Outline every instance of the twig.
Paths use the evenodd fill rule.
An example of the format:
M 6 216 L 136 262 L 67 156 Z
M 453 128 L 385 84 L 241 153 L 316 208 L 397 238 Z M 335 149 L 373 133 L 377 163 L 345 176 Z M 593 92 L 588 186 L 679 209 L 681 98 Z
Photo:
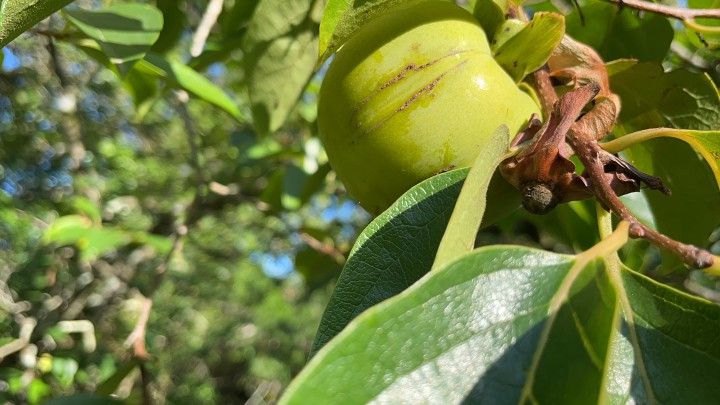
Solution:
M 82 137 L 81 125 L 76 114 L 76 88 L 69 80 L 61 61 L 58 50 L 57 49 L 53 37 L 48 37 L 47 47 L 50 58 L 50 66 L 57 77 L 62 90 L 60 94 L 55 96 L 63 105 L 59 105 L 59 110 L 65 115 L 65 119 L 61 120 L 60 125 L 65 136 L 68 146 L 72 169 L 78 169 L 86 155 L 86 149 L 83 142 Z
M 142 297 L 142 306 L 138 320 L 133 330 L 125 341 L 125 346 L 133 346 L 133 357 L 142 361 L 149 359 L 149 354 L 146 349 L 145 340 L 146 331 L 150 313 L 153 303 L 152 299 L 146 297 Z
M 0 347 L 0 363 L 6 357 L 25 348 L 29 344 L 32 333 L 37 324 L 36 318 L 22 318 L 20 325 L 20 330 L 18 338 Z
M 183 121 L 188 137 L 188 142 L 190 149 L 190 162 L 192 167 L 195 172 L 196 180 L 197 192 L 201 194 L 203 192 L 202 188 L 207 182 L 204 175 L 204 171 L 202 170 L 199 158 L 199 151 L 198 142 L 201 136 L 196 128 L 187 106 L 189 99 L 188 93 L 183 90 L 175 92 L 177 103 L 177 109 Z
M 640 0 L 605 0 L 607 1 L 616 4 L 620 7 L 627 7 L 642 11 L 646 11 L 685 21 L 692 20 L 696 18 L 716 18 L 720 19 L 720 9 L 695 9 L 676 7 L 657 3 L 653 3 Z
M 344 254 L 338 249 L 331 245 L 322 242 L 305 232 L 300 232 L 300 237 L 308 246 L 320 253 L 329 256 L 339 264 L 345 263 L 346 259 Z
M 223 0 L 210 0 L 206 9 L 192 39 L 192 43 L 190 52 L 191 56 L 195 57 L 199 56 L 202 52 L 210 32 L 212 28 L 215 24 L 222 10 Z
M 171 235 L 172 243 L 171 247 L 156 269 L 156 275 L 148 289 L 148 297 L 144 297 L 142 311 L 134 329 L 126 341 L 128 345 L 132 344 L 134 356 L 142 361 L 150 358 L 145 345 L 145 334 L 150 312 L 152 305 L 152 295 L 159 287 L 164 279 L 168 267 L 173 257 L 182 247 L 183 239 L 187 235 L 189 227 L 201 217 L 196 212 L 203 204 L 203 196 L 206 180 L 200 163 L 198 141 L 200 137 L 187 107 L 188 93 L 179 90 L 176 94 L 177 102 L 177 110 L 184 122 L 190 149 L 190 163 L 195 173 L 196 188 L 194 197 L 191 203 L 186 207 L 183 222 L 175 227 Z
M 643 238 L 678 255 L 685 263 L 696 268 L 716 268 L 715 256 L 703 249 L 676 241 L 646 226 L 635 217 L 620 200 L 616 192 L 607 178 L 605 169 L 607 152 L 601 148 L 597 141 L 601 134 L 593 133 L 596 129 L 597 125 L 590 125 L 585 121 L 592 119 L 600 105 L 598 104 L 582 118 L 574 123 L 567 132 L 566 141 L 584 165 L 589 182 L 588 186 L 597 199 L 602 203 L 604 207 L 630 223 L 630 236 L 634 238 Z M 581 103 L 584 107 L 588 90 L 592 91 L 594 96 L 601 90 L 597 83 L 592 83 L 569 92 L 562 97 L 556 105 L 557 113 L 566 114 L 561 105 L 566 104 Z M 552 85 L 548 75 L 535 75 L 541 86 L 551 89 Z M 645 176 L 642 181 L 653 180 L 652 176 Z M 600 126 L 604 132 L 608 129 Z M 655 186 L 658 190 L 664 188 Z M 603 120 L 602 114 L 598 119 Z
M 140 380 L 141 384 L 143 401 L 143 405 L 150 405 L 153 403 L 151 394 L 150 389 L 150 378 L 149 373 L 146 367 L 142 362 L 138 365 L 140 372 Z
M 631 223 L 630 236 L 634 238 L 643 238 L 678 255 L 685 263 L 696 268 L 705 268 L 714 264 L 714 256 L 703 249 L 676 241 L 648 227 L 637 219 L 620 200 L 608 182 L 604 181 L 604 169 L 600 157 L 603 151 L 597 143 L 588 139 L 586 135 L 576 133 L 571 129 L 568 134 L 568 141 L 584 165 L 591 180 L 590 186 L 596 196 L 604 206 L 625 220 Z
M 549 70 L 547 64 L 533 73 L 536 90 L 541 103 L 544 116 L 546 120 L 552 111 L 554 106 L 558 99 L 557 93 L 553 87 L 549 75 Z

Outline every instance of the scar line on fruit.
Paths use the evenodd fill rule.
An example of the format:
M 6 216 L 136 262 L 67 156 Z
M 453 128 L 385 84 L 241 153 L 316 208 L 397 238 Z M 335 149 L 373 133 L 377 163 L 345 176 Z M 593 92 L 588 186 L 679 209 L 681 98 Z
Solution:
M 358 104 L 354 109 L 355 111 L 359 110 L 373 98 L 383 90 L 399 82 L 408 77 L 407 74 L 410 72 L 419 72 L 441 61 L 450 57 L 473 51 L 473 50 L 465 49 L 467 50 L 461 50 L 453 51 L 443 56 L 419 66 L 413 63 L 408 64 L 393 77 L 389 80 L 383 83 L 379 88 L 372 92 L 362 100 Z
M 421 88 L 412 95 L 398 108 L 387 116 L 383 118 L 376 124 L 366 130 L 360 132 L 357 136 L 352 139 L 350 143 L 353 144 L 357 141 L 357 139 L 370 133 L 376 130 L 383 125 L 395 115 L 408 109 L 415 101 L 423 96 L 423 95 L 431 93 L 432 91 L 445 76 L 452 71 L 459 69 L 465 65 L 468 61 L 467 60 L 463 60 L 440 74 L 427 84 Z M 352 124 L 355 119 L 355 113 L 351 118 L 351 126 L 360 129 L 360 124 L 358 123 Z

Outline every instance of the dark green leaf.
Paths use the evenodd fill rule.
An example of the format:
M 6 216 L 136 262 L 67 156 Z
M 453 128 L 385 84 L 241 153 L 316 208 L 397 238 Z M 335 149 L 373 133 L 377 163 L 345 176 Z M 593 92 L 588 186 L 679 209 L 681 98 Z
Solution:
M 163 25 L 163 14 L 153 6 L 145 4 L 117 4 L 98 10 L 69 9 L 65 12 L 69 20 L 87 36 L 97 41 L 111 62 L 118 66 L 120 73 L 126 74 L 137 61 L 141 60 L 158 38 Z
M 645 13 L 639 14 L 628 8 L 620 9 L 615 5 L 604 2 L 592 2 L 582 7 L 582 12 L 585 18 L 581 19 L 579 11 L 574 11 L 566 17 L 566 31 L 574 38 L 591 46 L 597 50 L 605 60 L 612 60 L 622 58 L 633 58 L 643 61 L 662 61 L 670 47 L 674 33 L 671 25 L 667 18 L 653 13 Z
M 317 26 L 312 17 L 314 2 L 310 0 L 261 0 L 256 9 L 246 35 L 244 47 L 246 54 L 243 60 L 248 77 L 248 88 L 255 127 L 260 134 L 272 133 L 281 127 L 296 104 L 303 90 L 309 81 L 314 70 L 317 47 Z
M 339 332 L 354 318 L 366 309 L 401 292 L 430 270 L 439 244 L 452 212 L 453 208 L 468 170 L 455 170 L 430 178 L 411 189 L 386 211 L 375 219 L 359 236 L 344 267 L 321 322 L 313 346 L 313 351 L 317 351 Z
M 492 41 L 496 32 L 505 19 L 508 8 L 507 0 L 476 0 L 473 9 L 473 14 L 481 25 L 487 36 L 489 41 Z
M 432 177 L 417 185 L 404 194 L 389 208 L 368 225 L 358 238 L 345 265 L 321 322 L 313 347 L 313 353 L 319 349 L 340 331 L 354 318 L 368 308 L 403 291 L 431 269 L 438 248 L 468 170 L 458 169 Z M 483 224 L 492 224 L 519 206 L 519 193 L 496 173 L 491 181 L 489 199 L 483 218 Z
M 71 2 L 73 0 L 2 0 L 0 6 L 0 47 L 4 46 L 28 29 Z
M 177 0 L 156 0 L 157 8 L 162 12 L 164 24 L 158 38 L 152 46 L 151 51 L 162 54 L 173 48 L 179 40 L 183 32 L 186 22 L 186 17 L 185 12 L 178 7 L 180 2 Z
M 612 88 L 621 98 L 622 106 L 619 123 L 623 132 L 631 132 L 647 128 L 669 126 L 682 129 L 703 130 L 717 130 L 720 126 L 720 102 L 717 89 L 708 75 L 695 73 L 682 69 L 669 72 L 665 72 L 660 64 L 651 62 L 634 64 L 626 61 L 620 61 L 607 64 Z
M 717 331 L 720 326 L 720 311 L 718 306 L 702 299 L 690 296 L 631 271 L 625 270 L 622 274 L 624 289 L 632 308 L 635 328 L 624 317 L 619 333 L 615 334 L 612 354 L 609 363 L 608 374 L 614 382 L 607 385 L 608 396 L 611 402 L 632 400 L 636 403 L 715 403 L 720 396 L 720 385 L 712 383 L 720 379 L 720 346 L 717 339 Z

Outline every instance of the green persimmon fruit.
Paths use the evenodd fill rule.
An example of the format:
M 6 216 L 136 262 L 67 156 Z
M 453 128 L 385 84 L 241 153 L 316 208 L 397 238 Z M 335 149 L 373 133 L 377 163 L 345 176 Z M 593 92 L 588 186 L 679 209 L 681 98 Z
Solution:
M 320 91 L 318 110 L 320 136 L 332 166 L 352 197 L 371 213 L 379 213 L 415 184 L 444 170 L 471 165 L 495 130 L 502 124 L 508 125 L 512 137 L 518 132 L 534 113 L 539 113 L 538 107 L 528 95 L 520 90 L 504 70 L 494 61 L 485 34 L 471 14 L 451 2 L 437 1 L 396 9 L 367 24 L 340 49 L 327 72 Z

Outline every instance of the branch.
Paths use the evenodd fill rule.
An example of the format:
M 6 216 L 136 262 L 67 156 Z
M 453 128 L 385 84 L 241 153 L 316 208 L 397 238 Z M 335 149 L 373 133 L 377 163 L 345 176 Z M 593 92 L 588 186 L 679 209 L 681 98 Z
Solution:
M 210 1 L 192 39 L 192 43 L 190 52 L 191 56 L 196 57 L 201 54 L 211 30 L 215 24 L 222 10 L 223 0 L 210 0 Z
M 300 237 L 306 244 L 314 250 L 322 254 L 329 256 L 339 264 L 343 264 L 346 260 L 345 256 L 342 251 L 329 244 L 324 243 L 311 235 L 304 232 L 300 232 Z
M 133 347 L 133 356 L 142 361 L 149 359 L 149 354 L 146 349 L 145 342 L 146 329 L 153 302 L 151 298 L 142 297 L 142 308 L 135 327 L 126 340 L 124 345 Z
M 605 0 L 607 1 L 616 4 L 620 7 L 627 7 L 638 10 L 650 12 L 677 19 L 684 21 L 692 20 L 696 18 L 715 18 L 720 19 L 720 9 L 693 9 L 670 6 L 662 4 L 648 2 L 640 0 Z

